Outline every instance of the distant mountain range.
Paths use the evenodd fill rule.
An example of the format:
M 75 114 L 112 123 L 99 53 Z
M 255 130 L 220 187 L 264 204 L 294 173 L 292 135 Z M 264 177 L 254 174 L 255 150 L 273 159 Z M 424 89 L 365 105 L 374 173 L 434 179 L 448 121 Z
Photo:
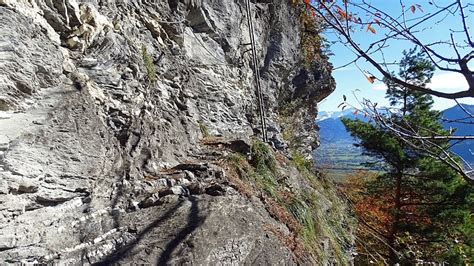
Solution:
M 443 111 L 443 118 L 446 120 L 457 121 L 455 122 L 449 122 L 443 121 L 444 128 L 452 128 L 456 130 L 453 135 L 459 135 L 457 136 L 468 135 L 474 135 L 474 118 L 471 117 L 466 119 L 466 117 L 470 117 L 466 113 L 466 111 L 474 116 L 474 105 L 467 105 L 463 104 L 462 108 L 457 105 L 451 108 L 447 109 Z M 474 165 L 474 140 L 465 140 L 460 143 L 456 144 L 452 147 L 452 151 L 464 159 Z
M 355 115 L 355 109 L 351 108 L 341 111 L 331 112 L 327 112 L 323 111 L 318 113 L 317 123 L 320 129 L 319 132 L 322 145 L 326 143 L 343 142 L 348 142 L 352 143 L 354 140 L 346 129 L 344 125 L 341 120 L 343 118 L 355 119 L 357 118 L 364 121 L 368 120 L 359 114 Z
M 368 120 L 359 114 L 354 114 L 355 109 L 348 109 L 338 112 L 326 112 L 322 111 L 318 115 L 317 123 L 320 128 L 321 147 L 319 152 L 316 152 L 316 157 L 323 156 L 325 145 L 330 145 L 333 150 L 336 142 L 342 145 L 335 145 L 339 146 L 343 149 L 355 141 L 346 130 L 341 120 L 343 118 L 355 119 L 357 118 L 366 121 Z M 474 118 L 467 118 L 466 111 L 474 115 L 474 105 L 470 105 L 462 104 L 463 109 L 457 105 L 443 111 L 443 124 L 447 129 L 450 128 L 456 129 L 454 135 L 474 135 Z M 466 140 L 453 146 L 451 150 L 460 156 L 470 163 L 474 163 L 474 140 Z M 446 120 L 456 121 L 454 122 L 446 122 Z

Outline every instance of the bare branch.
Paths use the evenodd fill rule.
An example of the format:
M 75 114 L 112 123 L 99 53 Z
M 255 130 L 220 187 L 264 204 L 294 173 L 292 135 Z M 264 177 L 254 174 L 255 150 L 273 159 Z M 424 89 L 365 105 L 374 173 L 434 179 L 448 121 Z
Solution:
M 469 45 L 474 48 L 474 43 L 471 38 L 470 35 L 467 24 L 466 19 L 466 17 L 464 13 L 464 8 L 461 2 L 461 0 L 456 0 L 457 3 L 459 7 L 461 15 L 463 25 L 465 34 L 466 34 L 467 40 Z
M 459 102 L 456 98 L 455 101 L 456 103 L 463 111 L 464 112 L 470 117 L 468 118 L 474 118 L 474 115 L 471 113 L 461 104 Z
M 438 11 L 428 16 L 424 17 L 419 21 L 410 26 L 406 25 L 406 19 L 404 19 L 404 10 L 402 14 L 402 23 L 396 18 L 364 1 L 360 4 L 349 3 L 354 6 L 373 15 L 376 13 L 382 14 L 382 18 L 378 18 L 385 20 L 384 24 L 391 32 L 382 39 L 370 44 L 367 50 L 362 49 L 354 40 L 351 35 L 348 26 L 349 19 L 345 19 L 346 26 L 343 26 L 340 20 L 326 3 L 326 1 L 318 0 L 318 8 L 310 6 L 313 10 L 323 18 L 324 22 L 331 26 L 339 35 L 343 37 L 346 44 L 353 48 L 358 55 L 366 60 L 382 74 L 387 79 L 409 89 L 433 95 L 438 97 L 450 99 L 456 99 L 470 97 L 474 97 L 474 77 L 473 72 L 469 70 L 468 63 L 474 56 L 474 52 L 471 52 L 460 59 L 458 58 L 450 58 L 440 54 L 430 47 L 434 44 L 425 44 L 413 34 L 413 28 L 427 21 L 435 16 L 444 12 L 455 13 L 450 8 L 458 7 L 459 3 L 455 2 L 445 7 L 441 7 Z M 422 48 L 436 67 L 441 70 L 445 71 L 461 73 L 467 81 L 469 86 L 467 89 L 455 92 L 446 92 L 435 90 L 407 82 L 398 78 L 388 71 L 386 64 L 380 63 L 371 56 L 373 47 L 379 43 L 383 43 L 390 39 L 395 39 L 401 36 L 406 40 L 410 41 Z M 445 62 L 451 65 L 458 65 L 459 69 L 442 66 L 439 62 Z M 453 38 L 451 44 L 457 52 L 458 51 Z M 380 51 L 384 46 L 379 46 L 375 51 Z

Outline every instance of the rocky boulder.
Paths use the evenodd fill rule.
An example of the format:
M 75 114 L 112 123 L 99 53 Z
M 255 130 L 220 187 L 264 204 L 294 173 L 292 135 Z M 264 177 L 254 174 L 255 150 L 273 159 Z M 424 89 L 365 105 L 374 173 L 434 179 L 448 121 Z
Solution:
M 271 227 L 286 235 L 289 227 L 270 214 L 259 196 L 243 195 L 229 179 L 229 173 L 221 166 L 221 159 L 233 151 L 245 154 L 250 151 L 249 140 L 260 136 L 253 72 L 249 50 L 249 35 L 244 0 L 159 1 L 123 0 L 119 1 L 79 0 L 50 1 L 0 0 L 0 263 L 119 264 L 139 263 L 174 264 L 295 264 L 300 262 L 294 252 Z M 333 89 L 329 72 L 315 70 L 308 75 L 302 75 L 298 10 L 286 0 L 254 1 L 251 5 L 262 77 L 264 99 L 272 145 L 286 152 L 279 115 L 281 101 L 277 96 L 283 91 L 292 96 L 284 101 L 303 100 L 311 107 Z M 306 139 L 300 143 L 302 150 L 309 151 L 315 142 L 313 129 L 316 110 L 301 107 L 296 113 L 307 116 L 296 121 Z M 325 60 L 320 65 L 331 68 Z

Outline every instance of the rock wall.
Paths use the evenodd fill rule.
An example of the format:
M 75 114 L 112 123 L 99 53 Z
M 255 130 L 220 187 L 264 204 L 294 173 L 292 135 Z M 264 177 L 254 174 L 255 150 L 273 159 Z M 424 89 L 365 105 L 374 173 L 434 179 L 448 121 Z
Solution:
M 236 190 L 219 160 L 231 151 L 249 152 L 250 139 L 261 135 L 257 107 L 244 0 L 179 0 L 157 1 L 133 0 L 52 1 L 0 0 L 0 263 L 37 262 L 69 264 L 118 263 L 198 264 L 296 264 L 295 254 L 277 237 L 262 228 L 269 224 L 288 232 L 285 225 L 272 217 L 258 197 L 246 197 Z M 315 62 L 310 70 L 303 68 L 298 13 L 286 0 L 252 2 L 258 53 L 261 70 L 269 136 L 273 146 L 288 155 L 278 114 L 283 103 L 296 103 L 292 120 L 300 140 L 297 149 L 307 153 L 318 143 L 314 129 L 315 104 L 334 89 L 329 63 L 323 61 Z M 219 150 L 203 144 L 203 138 L 219 138 Z

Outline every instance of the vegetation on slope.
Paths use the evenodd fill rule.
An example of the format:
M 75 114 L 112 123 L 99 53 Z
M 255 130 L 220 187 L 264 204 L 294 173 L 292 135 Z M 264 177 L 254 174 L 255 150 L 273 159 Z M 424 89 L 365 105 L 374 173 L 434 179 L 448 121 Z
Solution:
M 226 166 L 231 168 L 233 173 L 232 182 L 241 193 L 248 196 L 258 196 L 273 217 L 286 225 L 290 231 L 290 235 L 279 234 L 290 249 L 303 261 L 311 259 L 317 261 L 334 261 L 340 264 L 347 264 L 349 259 L 347 252 L 352 244 L 352 239 L 350 227 L 347 223 L 350 219 L 346 205 L 333 185 L 312 171 L 313 163 L 300 154 L 292 151 L 292 161 L 288 160 L 283 154 L 276 152 L 268 145 L 259 141 L 253 141 L 250 158 L 246 158 L 243 154 L 235 153 L 230 154 L 225 160 Z M 295 169 L 298 176 L 292 178 L 301 178 L 305 186 L 299 189 L 291 187 L 282 174 L 289 168 Z M 278 231 L 274 227 L 271 231 Z
M 426 147 L 421 144 L 422 140 L 406 140 L 391 129 L 373 123 L 356 120 L 342 119 L 351 135 L 357 138 L 365 153 L 378 159 L 383 164 L 384 172 L 370 176 L 358 176 L 349 180 L 352 186 L 348 191 L 354 202 L 355 211 L 365 226 L 369 226 L 372 234 L 363 231 L 359 236 L 363 239 L 359 248 L 367 253 L 374 253 L 385 263 L 395 264 L 436 263 L 447 263 L 455 265 L 468 264 L 474 262 L 473 239 L 474 232 L 472 212 L 474 189 L 454 170 L 437 158 L 438 147 L 445 149 L 450 145 L 447 138 L 433 140 L 433 146 Z M 384 115 L 385 119 L 390 120 L 394 127 L 399 124 L 409 127 L 426 136 L 447 136 L 451 133 L 444 129 L 440 121 L 440 112 L 432 110 L 433 101 L 431 96 L 405 88 L 386 80 L 388 88 L 387 95 L 393 107 L 399 108 L 399 112 Z M 400 66 L 400 76 L 411 82 L 423 85 L 429 83 L 434 69 L 429 60 L 421 53 L 414 50 L 406 52 Z M 360 256 L 357 261 L 364 263 L 370 262 L 373 258 L 369 256 Z M 424 147 L 423 152 L 417 147 Z

